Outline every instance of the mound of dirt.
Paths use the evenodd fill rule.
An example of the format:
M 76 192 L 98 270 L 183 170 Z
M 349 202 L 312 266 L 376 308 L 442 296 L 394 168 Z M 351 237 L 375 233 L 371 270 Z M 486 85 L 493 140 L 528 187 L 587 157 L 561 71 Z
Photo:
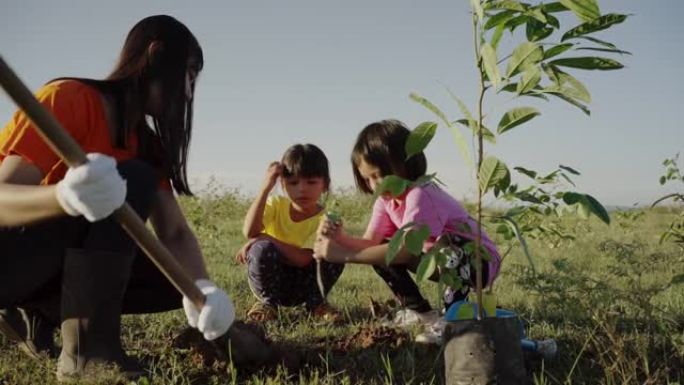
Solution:
M 267 339 L 263 330 L 257 326 L 239 321 L 236 321 L 226 334 L 213 341 L 206 341 L 200 332 L 193 328 L 187 328 L 172 340 L 172 347 L 190 350 L 190 358 L 195 364 L 211 367 L 216 367 L 220 369 L 228 369 L 231 362 L 235 368 L 248 371 L 268 369 L 281 364 L 290 370 L 296 370 L 300 362 L 300 358 L 296 351 L 277 346 Z
M 352 335 L 340 338 L 336 340 L 326 342 L 329 348 L 336 352 L 345 353 L 351 351 L 365 349 L 376 346 L 383 346 L 393 348 L 398 347 L 411 340 L 409 334 L 404 330 L 383 326 L 370 325 L 360 328 L 357 332 Z

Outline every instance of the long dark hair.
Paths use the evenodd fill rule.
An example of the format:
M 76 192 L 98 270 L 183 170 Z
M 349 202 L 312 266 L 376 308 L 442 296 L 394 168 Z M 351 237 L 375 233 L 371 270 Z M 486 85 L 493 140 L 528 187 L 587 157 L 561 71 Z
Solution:
M 186 96 L 185 81 L 189 58 L 195 59 L 192 70 L 199 72 L 203 66 L 203 53 L 198 41 L 187 27 L 173 17 L 165 15 L 158 15 L 145 18 L 138 22 L 128 34 L 116 65 L 110 75 L 105 80 L 75 79 L 93 86 L 102 92 L 113 96 L 117 113 L 115 130 L 112 134 L 112 142 L 117 147 L 124 148 L 129 134 L 135 132 L 138 137 L 138 150 L 139 156 L 164 169 L 170 178 L 175 191 L 180 194 L 191 195 L 187 178 L 188 150 L 192 131 L 193 99 Z M 151 131 L 146 118 L 150 86 L 153 82 L 159 86 L 162 95 L 161 110 L 150 118 L 153 126 Z M 152 42 L 155 49 L 150 49 Z
M 390 119 L 369 124 L 359 133 L 352 151 L 351 160 L 356 184 L 358 189 L 364 193 L 373 194 L 372 190 L 357 170 L 361 161 L 378 168 L 382 176 L 395 175 L 413 181 L 426 174 L 427 161 L 423 151 L 406 160 L 405 144 L 411 132 L 401 121 Z

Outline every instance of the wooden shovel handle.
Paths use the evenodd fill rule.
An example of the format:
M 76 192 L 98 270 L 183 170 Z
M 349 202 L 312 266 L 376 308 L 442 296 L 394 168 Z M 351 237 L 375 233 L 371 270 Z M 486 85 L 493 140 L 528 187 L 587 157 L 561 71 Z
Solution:
M 9 96 L 33 123 L 39 134 L 52 150 L 62 158 L 68 166 L 75 167 L 87 162 L 86 154 L 49 111 L 44 108 L 0 56 L 0 84 Z M 125 201 L 123 205 L 113 213 L 114 217 L 157 267 L 176 288 L 179 292 L 189 299 L 200 310 L 205 302 L 205 296 L 196 286 L 185 270 L 171 254 L 149 230 L 131 207 Z

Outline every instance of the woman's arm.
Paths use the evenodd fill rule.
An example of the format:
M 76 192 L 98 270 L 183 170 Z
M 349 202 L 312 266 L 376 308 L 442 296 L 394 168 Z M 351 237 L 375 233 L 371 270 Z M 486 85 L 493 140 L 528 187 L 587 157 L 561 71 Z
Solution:
M 0 225 L 9 227 L 25 225 L 66 214 L 56 199 L 55 186 L 38 186 L 43 177 L 39 169 L 16 155 L 9 155 L 0 164 Z
M 282 169 L 282 167 L 279 162 L 274 162 L 269 165 L 264 182 L 264 183 L 257 196 L 250 206 L 245 217 L 243 225 L 243 235 L 247 238 L 254 238 L 260 234 L 264 229 L 263 222 L 263 215 L 268 195 L 273 188 Z
M 200 248 L 198 242 L 178 204 L 177 200 L 171 191 L 160 190 L 150 218 L 157 237 L 177 259 L 182 266 L 188 271 L 193 281 L 200 279 L 207 279 L 208 275 Z

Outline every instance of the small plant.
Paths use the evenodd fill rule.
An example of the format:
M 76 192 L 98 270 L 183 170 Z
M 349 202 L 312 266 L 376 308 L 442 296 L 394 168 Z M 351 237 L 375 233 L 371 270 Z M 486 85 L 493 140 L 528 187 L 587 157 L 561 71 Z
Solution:
M 679 217 L 672 221 L 668 229 L 661 235 L 660 242 L 661 244 L 669 240 L 684 248 L 684 210 L 680 212 Z M 673 158 L 664 160 L 663 165 L 666 169 L 665 174 L 660 177 L 660 184 L 664 185 L 671 182 L 680 182 L 684 183 L 684 176 L 681 172 L 678 164 L 679 154 L 676 154 Z M 652 205 L 653 207 L 662 202 L 667 200 L 671 200 L 676 203 L 684 203 L 684 192 L 682 193 L 672 193 L 664 196 L 655 201 Z
M 592 100 L 587 88 L 566 70 L 618 70 L 624 66 L 614 59 L 601 56 L 584 56 L 587 52 L 611 55 L 630 54 L 611 43 L 594 37 L 595 33 L 606 30 L 625 21 L 628 15 L 612 13 L 601 15 L 597 0 L 563 0 L 556 2 L 532 4 L 515 0 L 471 0 L 475 67 L 477 68 L 479 88 L 475 109 L 470 110 L 461 99 L 449 91 L 462 117 L 454 120 L 426 98 L 414 93 L 410 97 L 435 114 L 442 125 L 450 130 L 467 165 L 475 168 L 477 186 L 475 243 L 471 246 L 475 252 L 476 288 L 478 303 L 482 303 L 482 260 L 489 259 L 481 245 L 481 237 L 483 218 L 482 201 L 484 196 L 491 191 L 495 197 L 514 202 L 515 206 L 502 215 L 493 218 L 499 223 L 497 230 L 510 239 L 516 237 L 531 262 L 524 236 L 531 231 L 553 233 L 552 229 L 519 224 L 534 215 L 560 215 L 570 210 L 584 217 L 594 215 L 607 224 L 611 222 L 608 213 L 598 201 L 589 195 L 573 191 L 551 191 L 546 188 L 562 179 L 574 185 L 568 176 L 580 174 L 570 167 L 561 166 L 550 174 L 541 177 L 535 172 L 522 167 L 514 167 L 516 171 L 533 179 L 534 185 L 523 189 L 512 183 L 509 168 L 503 161 L 485 152 L 484 142 L 495 143 L 498 137 L 542 114 L 537 108 L 526 106 L 515 107 L 501 114 L 495 133 L 487 121 L 496 114 L 485 112 L 485 98 L 492 93 L 511 95 L 514 100 L 531 97 L 548 101 L 554 97 L 568 103 L 589 115 L 587 104 Z M 391 260 L 402 243 L 413 254 L 421 252 L 422 243 L 430 233 L 426 229 L 412 224 L 395 233 L 387 259 Z M 416 274 L 419 280 L 427 278 L 437 269 L 441 272 L 440 284 L 458 285 L 446 265 L 448 257 L 437 251 L 425 254 Z M 435 135 L 438 124 L 433 122 L 423 122 L 414 129 L 406 144 L 407 158 L 425 149 Z M 501 54 L 501 40 L 507 30 L 515 37 L 515 32 L 523 26 L 525 39 L 509 52 Z M 393 176 L 381 184 L 382 189 L 398 196 L 412 183 Z M 570 11 L 580 23 L 562 32 L 560 14 Z M 459 127 L 463 127 L 471 133 L 475 143 L 475 158 Z M 480 310 L 479 318 L 483 317 L 481 305 Z M 560 230 L 556 235 L 564 236 Z

